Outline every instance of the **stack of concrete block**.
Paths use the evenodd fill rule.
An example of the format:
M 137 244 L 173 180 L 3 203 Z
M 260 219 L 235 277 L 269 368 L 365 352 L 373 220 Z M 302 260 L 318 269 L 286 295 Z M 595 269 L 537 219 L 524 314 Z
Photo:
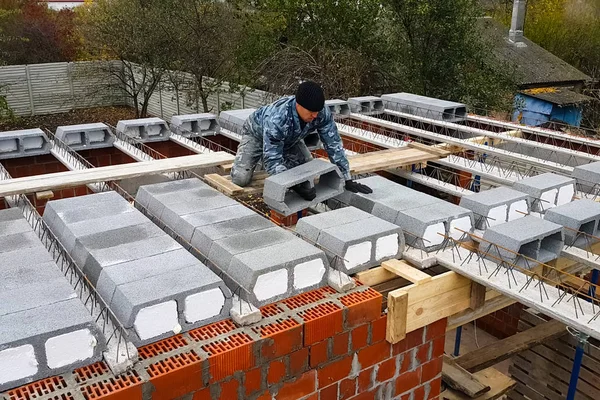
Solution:
M 311 242 L 316 243 L 324 249 L 328 256 L 332 267 L 338 269 L 347 274 L 353 274 L 370 268 L 386 260 L 400 257 L 404 249 L 404 236 L 401 229 L 396 225 L 386 221 L 354 207 L 349 207 L 300 218 L 295 231 Z
M 486 257 L 496 263 L 503 261 L 518 265 L 524 268 L 532 268 L 538 265 L 534 260 L 544 263 L 557 259 L 562 251 L 564 244 L 563 227 L 552 222 L 531 215 L 489 228 L 485 232 L 483 237 L 484 241 L 480 244 L 480 250 L 485 253 Z
M 172 116 L 171 123 L 171 131 L 176 134 L 189 138 L 190 137 L 196 137 L 213 136 L 218 134 L 220 129 L 218 124 L 216 115 L 209 113 L 201 113 L 199 114 L 193 114 Z
M 244 124 L 248 118 L 256 109 L 254 108 L 250 108 L 248 109 L 234 110 L 222 111 L 219 115 L 219 125 L 223 128 L 236 133 L 241 134 L 242 130 Z
M 325 106 L 328 107 L 331 114 L 336 117 L 344 117 L 350 115 L 351 111 L 350 104 L 346 101 L 338 99 L 334 99 L 325 101 Z
M 224 318 L 228 315 L 231 305 L 231 293 L 221 279 L 174 240 L 115 192 L 107 192 L 97 194 L 48 202 L 43 216 L 48 225 L 118 318 L 130 332 L 130 339 L 136 345 L 141 345 Z
M 488 227 L 497 225 L 523 217 L 528 214 L 528 195 L 506 187 L 499 187 L 466 196 L 462 196 L 460 206 L 468 209 L 474 212 L 475 216 L 475 225 L 476 229 L 484 230 Z
M 136 200 L 151 212 L 161 216 L 164 222 L 211 261 L 210 265 L 221 275 L 229 287 L 245 301 L 260 306 L 326 285 L 329 264 L 325 253 L 212 188 L 196 178 L 178 181 L 142 186 L 138 192 Z
M 56 130 L 55 134 L 56 138 L 63 142 L 76 151 L 88 149 L 112 147 L 115 139 L 108 126 L 103 123 L 92 123 L 88 124 L 63 126 L 59 126 Z
M 467 108 L 465 104 L 448 101 L 407 93 L 394 93 L 381 96 L 386 108 L 393 110 L 433 119 L 454 122 L 463 121 L 467 116 Z
M 546 212 L 544 216 L 545 220 L 561 225 L 566 228 L 570 228 L 564 230 L 565 242 L 568 245 L 575 245 L 576 247 L 585 248 L 593 244 L 597 241 L 591 236 L 598 237 L 600 234 L 599 230 L 600 218 L 600 203 L 586 199 L 580 199 L 551 209 Z M 586 234 L 580 234 L 577 232 L 582 232 Z
M 562 205 L 571 202 L 575 193 L 575 179 L 566 177 L 552 173 L 545 173 L 523 179 L 514 183 L 512 187 L 515 190 L 529 195 L 530 211 L 540 213 L 542 213 L 553 207 Z
M 595 196 L 600 194 L 600 162 L 595 162 L 582 165 L 575 167 L 572 173 L 572 178 L 576 179 L 578 188 L 584 193 L 588 193 Z
M 116 128 L 118 132 L 142 142 L 150 142 L 165 141 L 169 140 L 170 132 L 166 122 L 162 119 L 153 117 L 154 118 L 145 118 L 119 121 Z
M 373 114 L 380 113 L 384 111 L 384 105 L 382 99 L 378 97 L 372 96 L 363 96 L 361 97 L 356 97 L 348 98 L 348 102 L 350 106 L 351 111 L 355 113 L 368 114 Z
M 426 194 L 395 183 L 380 176 L 371 176 L 357 181 L 372 188 L 374 193 L 368 194 L 345 192 L 334 200 L 338 202 L 356 207 L 373 215 L 400 226 L 404 232 L 406 243 L 411 246 L 428 251 L 434 251 L 440 248 L 444 243 L 445 235 L 457 240 L 464 238 L 466 232 L 471 232 L 473 228 L 473 215 L 472 211 Z
M 0 210 L 0 392 L 13 387 L 66 372 L 99 361 L 106 346 L 105 339 L 90 314 L 21 213 L 19 209 Z
M 0 159 L 6 159 L 30 156 L 50 154 L 50 145 L 47 135 L 40 129 L 34 129 L 0 132 Z
M 321 159 L 315 159 L 306 163 L 281 173 L 269 177 L 265 180 L 263 192 L 263 198 L 265 203 L 274 210 L 282 215 L 287 216 L 315 205 L 343 193 L 344 189 L 344 180 L 342 175 L 337 167 L 329 162 Z M 296 193 L 290 189 L 294 186 L 304 182 L 308 182 L 310 186 L 315 188 L 316 192 L 316 198 L 311 201 L 305 200 Z

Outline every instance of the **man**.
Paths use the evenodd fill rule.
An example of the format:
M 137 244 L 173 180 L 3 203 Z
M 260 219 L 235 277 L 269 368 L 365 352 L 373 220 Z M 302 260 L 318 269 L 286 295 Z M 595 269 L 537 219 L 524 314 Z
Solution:
M 331 162 L 338 166 L 345 180 L 345 188 L 351 192 L 372 193 L 371 189 L 367 186 L 351 180 L 349 164 L 345 154 L 341 138 L 334 120 L 328 108 L 324 107 L 325 101 L 323 90 L 318 84 L 308 81 L 299 85 L 295 96 L 284 97 L 269 105 L 260 108 L 250 115 L 243 127 L 242 137 L 232 169 L 231 174 L 233 184 L 244 187 L 250 183 L 256 166 L 262 158 L 267 174 L 274 175 L 295 167 L 311 160 L 311 155 L 303 140 L 310 132 L 317 131 Z M 315 189 L 306 182 L 291 188 L 306 200 L 313 200 L 316 196 Z

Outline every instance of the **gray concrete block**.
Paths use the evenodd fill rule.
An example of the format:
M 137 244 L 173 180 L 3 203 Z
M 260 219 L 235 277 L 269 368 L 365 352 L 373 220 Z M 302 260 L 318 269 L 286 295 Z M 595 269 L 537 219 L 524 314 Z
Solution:
M 396 225 L 376 217 L 324 229 L 320 233 L 317 241 L 325 250 L 329 257 L 331 266 L 348 274 L 353 274 L 370 268 L 377 265 L 386 260 L 400 257 L 404 248 L 404 236 L 402 230 Z M 336 256 L 342 257 L 336 263 Z
M 219 133 L 220 129 L 218 124 L 216 115 L 209 113 L 202 113 L 198 114 L 174 115 L 171 119 L 171 130 L 172 132 L 188 138 L 191 137 L 196 137 L 213 136 Z
M 12 264 L 4 263 L 0 264 L 0 294 L 2 293 L 21 288 L 24 282 L 44 282 L 53 280 L 62 274 L 54 261 L 43 261 L 39 262 L 35 261 L 26 261 Z M 26 254 L 33 251 L 47 251 L 41 247 L 39 248 L 31 248 L 25 253 L 20 250 L 14 252 L 1 254 L 3 257 L 8 254 L 17 253 L 21 255 L 21 258 L 25 258 Z
M 350 115 L 351 111 L 350 108 L 350 104 L 346 101 L 338 99 L 325 100 L 325 106 L 329 108 L 331 114 L 337 117 L 344 117 Z
M 18 208 L 10 208 L 6 209 L 0 210 L 0 223 L 3 224 L 7 222 L 16 221 L 24 219 L 24 217 L 22 211 Z
M 43 281 L 38 281 L 28 282 L 22 279 L 20 286 L 7 290 L 0 291 L 0 316 L 19 312 L 44 306 L 66 300 L 77 298 L 77 296 L 73 289 L 64 276 L 61 276 L 56 265 L 47 265 L 46 268 L 53 268 L 53 277 Z
M 336 196 L 344 191 L 344 180 L 338 168 L 334 165 L 326 161 L 318 159 L 314 159 L 304 164 L 279 174 L 268 177 L 265 181 L 263 192 L 263 198 L 266 204 L 277 212 L 286 216 L 290 215 Z M 316 198 L 312 201 L 307 201 L 303 199 L 297 194 L 289 189 L 294 186 L 303 182 L 307 182 L 316 189 Z M 314 184 L 316 179 L 318 179 L 318 183 Z
M 43 378 L 71 371 L 76 368 L 102 360 L 102 352 L 105 348 L 105 339 L 80 300 L 76 298 L 18 312 L 0 316 L 0 364 L 8 361 L 8 365 L 0 365 L 0 370 L 4 371 L 0 379 L 0 391 L 1 391 Z
M 0 236 L 0 253 L 10 252 L 16 250 L 29 248 L 34 247 L 38 247 L 40 243 L 38 236 L 31 230 L 30 231 L 8 235 Z
M 345 207 L 345 208 L 312 215 L 299 219 L 296 228 L 296 232 L 306 239 L 312 242 L 316 242 L 321 231 L 325 229 L 367 219 L 372 218 L 371 214 L 354 207 Z
M 33 230 L 32 229 L 29 223 L 23 218 L 15 220 L 2 222 L 0 224 L 0 236 L 4 236 L 21 233 Z
M 600 162 L 595 162 L 582 165 L 575 167 L 572 173 L 572 178 L 576 179 L 577 183 L 578 189 L 584 192 L 589 194 L 596 195 L 600 193 Z
M 519 210 L 527 214 L 527 202 L 529 198 L 527 194 L 505 187 L 498 187 L 467 196 L 461 198 L 460 206 L 469 209 L 475 213 L 475 224 L 477 229 L 485 230 L 489 226 L 493 226 L 501 224 L 508 221 L 511 209 L 513 209 L 513 215 L 518 216 L 514 211 L 514 207 L 526 209 Z
M 220 112 L 219 117 L 219 125 L 223 128 L 237 133 L 241 133 L 244 124 L 248 118 L 256 109 L 254 108 L 248 108 L 250 109 L 233 110 L 229 110 Z
M 115 136 L 111 132 L 109 127 L 103 123 L 91 123 L 89 124 L 62 126 L 57 127 L 55 134 L 56 138 L 63 142 L 76 151 L 97 148 L 103 148 L 112 147 L 115 140 Z
M 435 206 L 425 206 L 421 208 L 415 208 L 399 213 L 396 222 L 402 229 L 405 235 L 406 243 L 413 247 L 416 247 L 428 251 L 434 251 L 438 249 L 442 246 L 444 239 L 444 235 L 448 235 L 449 223 L 449 217 L 448 213 L 438 210 L 437 206 L 442 203 L 436 203 Z
M 384 111 L 384 104 L 381 98 L 373 96 L 364 96 L 360 97 L 356 97 L 348 98 L 348 102 L 350 106 L 352 112 L 357 113 L 380 113 Z
M 148 142 L 165 141 L 169 139 L 170 131 L 165 121 L 159 118 L 140 118 L 142 119 L 123 120 L 119 121 L 116 128 L 118 132 L 133 138 L 142 142 Z
M 544 215 L 544 219 L 562 226 L 569 229 L 564 229 L 565 243 L 568 245 L 574 245 L 578 247 L 585 248 L 593 244 L 597 241 L 592 236 L 599 236 L 600 210 L 600 203 L 586 199 L 580 199 L 548 210 Z M 591 236 L 579 234 L 578 232 L 583 232 Z
M 513 189 L 529 195 L 530 197 L 530 210 L 536 212 L 545 212 L 547 209 L 570 202 L 575 194 L 575 179 L 569 178 L 559 175 L 551 173 L 545 173 L 523 179 L 514 183 L 512 187 Z
M 326 273 L 329 266 L 325 254 L 321 251 L 299 238 L 254 250 L 241 253 L 233 257 L 227 273 L 236 282 L 230 282 L 231 287 L 240 287 L 246 289 L 239 292 L 241 298 L 259 307 L 287 297 L 323 286 L 326 282 L 327 277 Z
M 223 221 L 208 225 L 200 226 L 195 230 L 191 242 L 192 246 L 200 251 L 204 255 L 208 257 L 213 243 L 217 240 L 223 239 L 227 237 L 249 233 L 260 230 L 268 229 L 274 227 L 274 224 L 265 218 L 255 213 L 252 215 Z
M 151 199 L 162 194 L 167 194 L 182 191 L 186 191 L 201 188 L 203 187 L 208 188 L 209 186 L 197 178 L 192 178 L 180 180 L 170 181 L 148 185 L 141 186 L 138 190 L 136 196 L 136 201 L 140 203 L 143 207 L 148 207 Z
M 1 132 L 0 135 L 0 159 L 7 159 L 39 155 L 50 154 L 50 143 L 45 133 L 40 128 L 31 129 Z
M 246 232 L 214 241 L 211 247 L 208 255 L 210 260 L 221 269 L 227 272 L 231 260 L 235 255 L 252 250 L 257 249 L 284 242 L 289 244 L 297 238 L 291 233 L 282 228 L 272 225 L 269 228 L 250 232 Z
M 544 263 L 557 258 L 562 250 L 564 243 L 562 226 L 533 216 L 528 216 L 489 228 L 485 232 L 483 238 L 486 241 L 480 244 L 480 250 L 489 253 L 487 257 L 498 263 L 498 258 L 525 267 L 536 267 L 535 263 L 525 261 L 523 257 L 518 257 L 516 253 Z M 489 243 L 499 245 L 491 247 Z
M 408 93 L 394 93 L 392 94 L 385 94 L 381 97 L 384 102 L 386 108 L 423 117 L 451 122 L 463 121 L 467 116 L 467 107 L 464 103 L 459 103 Z

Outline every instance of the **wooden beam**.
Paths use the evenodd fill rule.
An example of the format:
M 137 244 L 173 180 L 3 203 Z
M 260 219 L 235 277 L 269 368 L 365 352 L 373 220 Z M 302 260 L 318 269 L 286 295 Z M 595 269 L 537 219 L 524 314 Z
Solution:
M 35 196 L 37 200 L 48 200 L 54 198 L 54 192 L 50 190 L 48 190 L 44 191 L 35 193 Z
M 374 286 L 397 278 L 398 276 L 394 273 L 387 270 L 383 267 L 376 267 L 365 271 L 359 272 L 355 274 L 355 278 L 365 285 L 370 286 Z
M 566 328 L 564 324 L 556 320 L 550 320 L 532 328 L 475 350 L 458 357 L 454 361 L 459 365 L 470 372 L 475 372 L 483 370 L 509 358 L 513 355 L 533 347 L 545 341 L 560 337 L 566 333 Z
M 499 399 L 516 386 L 516 381 L 497 370 L 493 368 L 489 368 L 472 375 L 480 382 L 490 387 L 491 390 L 476 398 L 478 400 L 495 400 Z M 465 400 L 470 399 L 470 397 L 462 393 L 449 388 L 440 394 L 440 399 L 451 400 Z
M 240 194 L 244 192 L 244 188 L 234 184 L 234 183 L 222 176 L 217 174 L 208 174 L 204 177 L 206 181 L 218 190 L 230 196 L 235 196 Z
M 386 338 L 389 343 L 398 343 L 406 337 L 407 329 L 406 325 L 407 321 L 408 293 L 406 292 L 399 292 L 395 291 L 388 294 L 388 310 L 387 321 Z
M 445 355 L 444 356 L 442 371 L 442 380 L 449 386 L 454 389 L 464 393 L 470 397 L 475 398 L 491 390 L 491 387 L 483 384 L 475 377 L 470 373 L 458 365 L 449 356 Z
M 55 189 L 60 189 L 107 181 L 111 181 L 138 177 L 140 176 L 182 171 L 191 169 L 211 167 L 230 162 L 235 158 L 231 155 L 221 151 L 207 154 L 201 154 L 165 159 L 94 168 L 90 169 L 71 171 L 13 179 L 0 182 L 0 197 L 26 193 L 31 193 Z
M 408 142 L 408 147 L 414 148 L 427 152 L 435 154 L 441 157 L 445 157 L 451 154 L 450 152 L 444 149 L 439 147 L 431 146 L 416 142 Z
M 393 259 L 383 262 L 382 265 L 385 269 L 395 274 L 416 284 L 420 284 L 431 280 L 431 276 L 428 274 L 412 266 L 405 261 Z
M 473 281 L 471 287 L 471 295 L 470 310 L 476 310 L 484 306 L 487 289 L 485 286 Z
M 483 307 L 476 310 L 472 310 L 467 307 L 463 310 L 458 312 L 453 315 L 449 316 L 447 330 L 448 331 L 455 329 L 467 323 L 513 304 L 517 302 L 513 299 L 505 296 L 493 291 L 488 291 L 486 297 L 486 301 Z M 490 293 L 494 293 L 495 297 L 490 299 Z

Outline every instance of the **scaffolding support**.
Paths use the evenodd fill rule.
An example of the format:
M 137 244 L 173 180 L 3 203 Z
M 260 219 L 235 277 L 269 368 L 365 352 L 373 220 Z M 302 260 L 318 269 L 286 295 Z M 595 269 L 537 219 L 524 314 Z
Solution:
M 567 400 L 574 400 L 575 398 L 577 386 L 578 381 L 584 353 L 584 348 L 587 343 L 589 336 L 586 334 L 578 332 L 576 336 L 579 340 L 577 348 L 576 348 L 573 366 L 567 396 Z

